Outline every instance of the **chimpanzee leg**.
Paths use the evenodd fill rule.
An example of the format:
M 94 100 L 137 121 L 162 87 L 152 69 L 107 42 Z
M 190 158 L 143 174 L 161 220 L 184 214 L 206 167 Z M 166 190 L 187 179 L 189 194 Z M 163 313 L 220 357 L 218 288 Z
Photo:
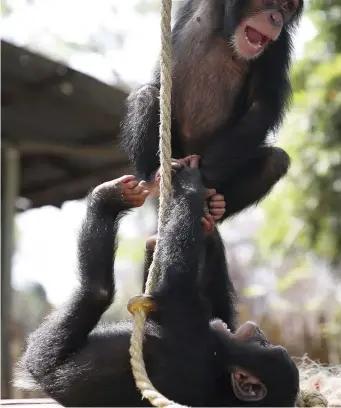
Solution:
M 135 400 L 121 398 L 119 393 L 115 393 L 113 388 L 123 389 L 131 384 L 132 390 L 134 386 L 131 376 L 124 375 L 122 359 L 128 360 L 129 335 L 126 327 L 122 325 L 111 331 L 105 330 L 90 334 L 98 323 L 102 315 L 111 304 L 115 291 L 115 282 L 113 274 L 113 266 L 116 249 L 115 240 L 120 216 L 130 207 L 141 205 L 146 197 L 143 193 L 130 196 L 130 190 L 136 191 L 136 187 L 130 188 L 138 183 L 131 176 L 124 176 L 119 179 L 106 183 L 96 188 L 88 198 L 86 214 L 80 233 L 78 243 L 78 257 L 80 281 L 80 287 L 76 289 L 70 301 L 58 310 L 50 314 L 40 327 L 30 337 L 27 349 L 20 363 L 17 378 L 26 389 L 25 379 L 29 379 L 28 372 L 42 389 L 63 405 L 74 406 L 93 406 L 97 404 L 104 406 L 116 404 L 134 404 Z M 131 198 L 131 204 L 125 201 L 126 197 Z
M 287 153 L 282 149 L 274 147 L 263 147 L 258 149 L 257 154 L 248 163 L 235 177 L 230 179 L 216 187 L 217 192 L 224 195 L 226 204 L 226 211 L 220 222 L 229 217 L 245 209 L 250 206 L 258 203 L 268 194 L 278 181 L 286 174 L 290 164 L 290 159 Z
M 130 94 L 126 102 L 126 112 L 121 131 L 121 146 L 136 169 L 138 177 L 146 181 L 151 181 L 159 165 L 158 149 L 159 143 L 159 90 L 157 86 L 151 85 L 145 85 Z

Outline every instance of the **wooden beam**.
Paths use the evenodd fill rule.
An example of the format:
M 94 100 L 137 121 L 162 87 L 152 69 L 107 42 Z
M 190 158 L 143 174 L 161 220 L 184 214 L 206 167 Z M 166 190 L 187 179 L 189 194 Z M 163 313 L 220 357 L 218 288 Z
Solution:
M 60 407 L 60 405 L 55 401 L 51 399 L 7 399 L 5 400 L 1 400 L 1 405 L 4 406 L 11 406 L 11 407 L 15 406 L 28 407 L 33 408 L 36 406 L 40 408 L 47 407 L 51 408 L 54 407 Z
M 103 182 L 117 178 L 125 174 L 132 174 L 131 168 L 128 165 L 127 161 L 121 161 L 120 163 L 99 169 L 97 169 L 91 173 L 72 179 L 65 179 L 65 180 L 40 189 L 41 190 L 32 189 L 32 191 L 22 191 L 22 196 L 28 199 L 32 202 L 32 208 L 50 204 L 51 205 L 60 205 L 66 200 L 80 199 L 84 197 L 90 189 Z
M 12 314 L 11 301 L 12 288 L 11 283 L 12 259 L 14 248 L 14 226 L 15 206 L 19 191 L 20 157 L 16 150 L 10 148 L 3 151 L 3 156 L 4 168 L 2 180 L 1 237 L 1 333 L 1 395 L 6 398 L 10 398 L 12 394 L 11 379 L 12 381 L 12 365 L 10 349 L 9 327 Z
M 77 146 L 50 143 L 22 142 L 13 143 L 3 140 L 2 143 L 1 148 L 14 147 L 22 154 L 51 155 L 72 156 L 77 157 L 100 158 L 110 159 L 114 162 L 117 160 L 122 158 L 123 154 L 114 144 L 110 146 L 101 147 Z

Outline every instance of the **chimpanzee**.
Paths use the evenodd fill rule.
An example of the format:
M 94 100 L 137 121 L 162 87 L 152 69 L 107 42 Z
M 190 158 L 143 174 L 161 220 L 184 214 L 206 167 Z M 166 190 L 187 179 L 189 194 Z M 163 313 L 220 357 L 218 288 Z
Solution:
M 216 189 L 218 194 L 208 202 L 212 215 L 219 207 L 219 198 L 226 201 L 226 213 L 216 215 L 215 220 L 227 218 L 260 201 L 287 172 L 290 161 L 289 156 L 281 149 L 269 145 L 268 134 L 278 128 L 281 123 L 291 95 L 291 88 L 288 74 L 291 60 L 292 42 L 292 32 L 302 14 L 303 0 L 185 0 L 178 12 L 172 34 L 172 150 L 174 158 L 181 158 L 191 154 L 201 155 L 201 172 L 205 186 Z M 158 141 L 160 72 L 157 67 L 152 81 L 131 93 L 127 101 L 127 111 L 122 125 L 121 144 L 136 168 L 138 177 L 152 183 L 159 164 Z
M 144 349 L 144 357 L 148 374 L 157 389 L 176 402 L 193 406 L 293 406 L 299 386 L 298 370 L 284 348 L 270 345 L 261 331 L 254 323 L 247 322 L 233 335 L 221 320 L 210 320 L 197 287 L 200 259 L 204 244 L 203 226 L 201 220 L 204 201 L 204 190 L 198 168 L 183 166 L 173 176 L 173 189 L 168 222 L 160 237 L 160 262 L 162 269 L 162 278 L 152 294 L 157 308 L 157 322 L 150 317 L 147 322 Z M 149 402 L 142 399 L 135 385 L 130 366 L 129 345 L 132 328 L 132 321 L 124 321 L 111 325 L 96 327 L 102 315 L 115 297 L 115 276 L 113 272 L 114 250 L 119 220 L 129 207 L 140 206 L 148 194 L 144 186 L 131 176 L 124 176 L 119 179 L 105 183 L 95 189 L 88 199 L 86 217 L 80 234 L 78 255 L 79 263 L 80 285 L 69 302 L 62 308 L 52 313 L 31 336 L 18 373 L 19 380 L 32 377 L 45 392 L 64 406 L 149 406 Z

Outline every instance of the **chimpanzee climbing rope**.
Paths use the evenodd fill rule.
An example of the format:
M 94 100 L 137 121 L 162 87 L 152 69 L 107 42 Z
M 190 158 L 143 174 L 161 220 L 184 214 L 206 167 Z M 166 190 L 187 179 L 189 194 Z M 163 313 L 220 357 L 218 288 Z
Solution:
M 166 223 L 169 199 L 172 192 L 171 175 L 171 91 L 172 84 L 171 69 L 172 50 L 171 21 L 172 0 L 162 0 L 161 9 L 161 57 L 160 61 L 161 75 L 160 102 L 160 136 L 159 140 L 160 162 L 160 190 L 158 236 L 155 248 L 153 260 L 149 272 L 144 295 L 134 297 L 129 301 L 128 308 L 134 317 L 134 326 L 131 338 L 131 343 L 130 350 L 132 370 L 137 386 L 140 390 L 143 397 L 147 398 L 153 406 L 170 408 L 181 407 L 185 407 L 170 400 L 157 391 L 149 379 L 145 367 L 143 356 L 143 346 L 144 330 L 147 313 L 156 309 L 153 299 L 150 294 L 155 287 L 160 277 L 160 273 L 161 269 L 158 263 L 158 242 L 161 230 Z M 317 406 L 327 406 L 326 400 L 321 394 L 314 392 L 300 391 L 297 403 L 299 407 L 307 406 L 312 407 L 311 403 Z

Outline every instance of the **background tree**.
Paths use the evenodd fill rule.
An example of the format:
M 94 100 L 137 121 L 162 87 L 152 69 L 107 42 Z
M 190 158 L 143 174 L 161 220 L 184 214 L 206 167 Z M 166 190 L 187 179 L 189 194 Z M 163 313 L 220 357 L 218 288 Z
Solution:
M 261 234 L 262 249 L 270 255 L 270 252 L 282 257 L 287 250 L 291 255 L 296 254 L 309 253 L 323 259 L 341 275 L 341 101 L 341 4 L 339 0 L 311 0 L 308 5 L 307 15 L 312 19 L 318 31 L 316 37 L 306 45 L 304 58 L 296 63 L 293 75 L 294 97 L 292 110 L 284 127 L 282 144 L 291 156 L 293 161 L 289 176 L 264 203 L 266 218 Z M 283 236 L 288 245 L 283 245 Z

